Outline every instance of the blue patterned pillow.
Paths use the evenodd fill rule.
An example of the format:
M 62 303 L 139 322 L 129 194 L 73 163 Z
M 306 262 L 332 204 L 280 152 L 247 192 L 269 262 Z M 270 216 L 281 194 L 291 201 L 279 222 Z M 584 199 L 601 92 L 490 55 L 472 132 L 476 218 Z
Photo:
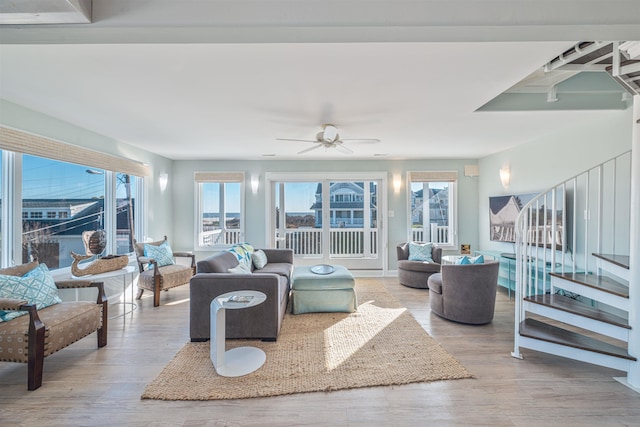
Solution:
M 156 260 L 158 268 L 167 265 L 171 265 L 175 263 L 172 250 L 169 244 L 165 241 L 160 245 L 144 244 L 144 256 L 152 258 Z
M 0 298 L 9 298 L 26 300 L 28 303 L 35 304 L 38 309 L 40 309 L 62 302 L 58 295 L 58 291 L 50 272 L 45 264 L 39 264 L 38 266 L 21 277 L 17 276 L 0 275 Z M 4 311 L 0 310 L 0 321 L 7 321 L 28 313 L 25 311 Z
M 251 269 L 252 263 L 252 255 L 255 250 L 253 246 L 247 243 L 243 243 L 232 246 L 228 251 L 234 254 L 238 260 L 239 263 L 244 264 Z
M 473 258 L 472 264 L 483 264 L 484 262 L 484 257 L 483 255 L 479 255 L 479 256 L 474 259 Z
M 409 255 L 408 260 L 413 261 L 419 261 L 434 262 L 432 258 L 433 243 L 423 243 L 409 242 Z

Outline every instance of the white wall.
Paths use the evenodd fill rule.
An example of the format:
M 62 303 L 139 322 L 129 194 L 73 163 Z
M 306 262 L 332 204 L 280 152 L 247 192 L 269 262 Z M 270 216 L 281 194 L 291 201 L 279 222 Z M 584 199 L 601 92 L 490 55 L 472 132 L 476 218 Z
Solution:
M 158 179 L 160 173 L 166 172 L 171 175 L 173 162 L 168 159 L 84 129 L 46 115 L 29 110 L 4 100 L 0 100 L 0 125 L 24 131 L 59 141 L 142 162 L 150 165 L 152 175 L 145 181 L 146 191 L 149 196 L 145 199 L 147 216 L 143 235 L 159 238 L 166 234 L 171 240 L 174 222 L 171 195 L 171 183 L 164 193 L 159 192 Z
M 518 194 L 544 191 L 556 184 L 631 149 L 632 113 L 631 108 L 624 111 L 603 111 L 599 120 L 594 120 L 569 127 L 562 132 L 547 136 L 479 160 L 480 173 L 479 182 L 479 243 L 481 249 L 508 252 L 514 252 L 513 244 L 489 241 L 489 197 L 510 194 Z M 511 182 L 508 190 L 503 189 L 499 176 L 499 169 L 510 166 L 511 174 Z

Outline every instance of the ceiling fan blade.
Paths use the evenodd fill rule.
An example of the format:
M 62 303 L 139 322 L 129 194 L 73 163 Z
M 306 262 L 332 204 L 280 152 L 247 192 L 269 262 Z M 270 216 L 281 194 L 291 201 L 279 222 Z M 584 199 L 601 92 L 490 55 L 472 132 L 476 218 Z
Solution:
M 379 139 L 342 139 L 343 141 L 347 141 L 357 143 L 378 143 L 382 141 Z
M 301 154 L 314 150 L 323 146 L 322 144 L 318 143 L 317 144 L 311 147 L 298 152 L 297 154 Z
M 352 150 L 341 144 L 336 144 L 335 147 L 337 150 L 341 151 L 346 154 L 352 154 L 354 153 Z
M 303 142 L 307 142 L 316 143 L 319 141 L 313 140 L 293 139 L 287 138 L 286 138 L 276 138 L 276 140 L 285 141 L 290 141 Z

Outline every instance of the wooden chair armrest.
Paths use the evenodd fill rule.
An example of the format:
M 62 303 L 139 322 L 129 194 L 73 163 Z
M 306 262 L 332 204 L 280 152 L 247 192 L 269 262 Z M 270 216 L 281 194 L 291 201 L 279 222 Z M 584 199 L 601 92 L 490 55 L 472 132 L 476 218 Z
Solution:
M 93 281 L 84 279 L 76 280 L 78 279 L 70 279 L 68 280 L 56 280 L 55 283 L 58 289 L 67 289 L 82 288 L 93 287 Z
M 192 257 L 196 256 L 191 252 L 187 251 L 181 251 L 177 252 L 173 252 L 173 255 L 176 257 Z
M 102 304 L 106 307 L 106 302 L 108 301 L 106 295 L 103 282 L 98 282 L 90 280 L 81 280 L 76 279 L 72 280 L 66 280 L 54 281 L 58 289 L 68 289 L 87 288 L 94 287 L 98 289 L 97 304 Z
M 6 311 L 8 310 L 12 311 L 25 310 L 21 307 L 28 303 L 26 300 L 6 298 L 0 298 L 0 310 Z
M 145 266 L 148 266 L 148 264 L 151 264 L 155 270 L 156 272 L 157 270 L 157 262 L 154 258 L 143 256 L 142 257 L 138 257 L 137 260 L 139 268 L 139 272 L 142 273 L 146 270 Z
M 193 252 L 187 251 L 178 251 L 180 252 L 175 252 L 173 253 L 174 257 L 191 258 L 191 263 L 190 267 L 194 269 L 194 275 L 195 273 L 195 255 Z

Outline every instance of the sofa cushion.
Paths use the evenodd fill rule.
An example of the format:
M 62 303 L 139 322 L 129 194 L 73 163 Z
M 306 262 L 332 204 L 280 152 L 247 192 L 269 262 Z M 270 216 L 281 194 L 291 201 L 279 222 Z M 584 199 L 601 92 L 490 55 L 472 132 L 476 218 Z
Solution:
M 235 267 L 228 269 L 228 272 L 232 274 L 251 274 L 252 272 L 250 268 L 245 264 L 244 263 L 240 263 Z
M 413 261 L 422 261 L 433 262 L 432 256 L 433 244 L 431 243 L 425 243 L 409 242 L 409 255 L 408 260 Z
M 267 257 L 263 250 L 255 250 L 257 251 L 253 252 L 251 256 L 253 264 L 254 265 L 256 269 L 262 269 L 267 263 Z
M 50 272 L 45 264 L 40 264 L 22 277 L 18 276 L 0 275 L 0 298 L 21 299 L 26 300 L 28 303 L 36 305 L 37 309 L 41 309 L 62 302 L 58 295 L 58 291 Z M 26 314 L 26 311 L 0 311 L 0 321 L 7 321 Z
M 235 255 L 228 251 L 224 251 L 215 254 L 197 263 L 197 273 L 227 273 L 229 269 L 237 266 L 240 263 Z
M 292 264 L 286 263 L 267 263 L 264 268 L 260 270 L 260 273 L 272 273 L 276 274 L 290 278 L 292 273 L 293 268 Z

